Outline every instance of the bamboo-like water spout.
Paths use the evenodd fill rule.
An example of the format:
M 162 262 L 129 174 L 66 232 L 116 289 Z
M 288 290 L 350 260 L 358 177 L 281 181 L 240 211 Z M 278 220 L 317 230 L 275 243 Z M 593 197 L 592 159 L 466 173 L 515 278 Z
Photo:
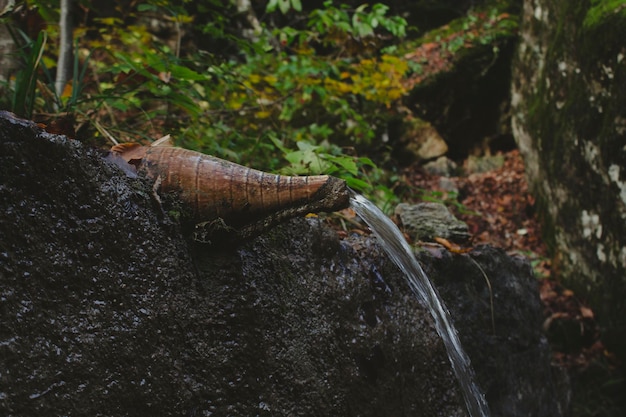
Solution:
M 237 239 L 252 236 L 289 218 L 313 212 L 331 212 L 348 207 L 350 195 L 345 181 L 328 175 L 298 177 L 269 174 L 198 152 L 170 146 L 143 146 L 136 144 L 121 144 L 113 147 L 112 152 L 119 155 L 128 163 L 135 166 L 139 173 L 154 181 L 160 193 L 176 193 L 189 209 L 194 222 L 228 229 Z

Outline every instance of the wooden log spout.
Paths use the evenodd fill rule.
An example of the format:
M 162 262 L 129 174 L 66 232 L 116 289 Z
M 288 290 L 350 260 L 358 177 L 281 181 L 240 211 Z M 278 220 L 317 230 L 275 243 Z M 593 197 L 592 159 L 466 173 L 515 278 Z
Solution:
M 154 181 L 160 193 L 176 193 L 189 209 L 194 223 L 213 224 L 217 221 L 241 237 L 251 236 L 289 218 L 313 212 L 330 212 L 345 208 L 349 205 L 349 189 L 343 180 L 328 175 L 310 176 L 284 176 L 267 173 L 194 151 L 170 146 L 143 146 L 136 144 L 121 144 L 113 147 L 112 152 L 119 155 L 128 163 L 136 167 L 137 172 Z

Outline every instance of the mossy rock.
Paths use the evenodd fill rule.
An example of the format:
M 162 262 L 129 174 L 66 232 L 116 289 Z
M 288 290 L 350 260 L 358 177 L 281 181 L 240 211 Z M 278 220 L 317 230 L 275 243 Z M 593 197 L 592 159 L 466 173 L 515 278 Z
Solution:
M 626 37 L 626 1 L 593 1 L 575 2 L 563 0 L 554 2 L 542 1 L 534 7 L 527 7 L 522 26 L 522 41 L 517 51 L 513 79 L 513 123 L 516 140 L 525 159 L 530 186 L 537 200 L 536 208 L 561 279 L 581 296 L 589 300 L 604 328 L 604 342 L 616 353 L 626 359 L 626 325 L 626 194 L 624 144 L 626 140 L 626 71 L 623 41 Z M 599 232 L 589 233 L 585 221 L 590 217 L 597 218 Z

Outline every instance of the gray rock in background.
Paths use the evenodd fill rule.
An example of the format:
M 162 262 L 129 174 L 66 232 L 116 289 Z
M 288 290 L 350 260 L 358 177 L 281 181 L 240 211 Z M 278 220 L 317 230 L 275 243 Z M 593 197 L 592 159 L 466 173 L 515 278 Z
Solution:
M 444 156 L 442 156 L 433 161 L 426 163 L 423 167 L 426 172 L 431 175 L 436 175 L 446 177 L 450 177 L 457 174 L 458 166 L 455 162 Z
M 403 229 L 409 234 L 414 241 L 432 241 L 436 237 L 441 237 L 456 242 L 466 242 L 470 237 L 467 225 L 452 214 L 444 204 L 432 202 L 424 202 L 416 204 L 401 203 L 396 206 L 395 213 L 399 220 Z

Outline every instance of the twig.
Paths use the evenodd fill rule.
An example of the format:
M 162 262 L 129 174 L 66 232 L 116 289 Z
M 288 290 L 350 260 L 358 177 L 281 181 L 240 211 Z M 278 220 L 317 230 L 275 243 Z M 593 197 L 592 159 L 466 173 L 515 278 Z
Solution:
M 97 120 L 93 120 L 93 123 L 98 131 L 110 140 L 114 145 L 118 145 L 120 143 L 100 124 Z
M 481 267 L 479 263 L 470 256 L 469 258 L 478 268 L 481 272 L 484 278 L 488 288 L 490 301 L 491 317 L 492 329 L 494 336 L 496 332 L 495 329 L 495 317 L 494 310 L 493 293 L 491 284 L 489 279 L 483 268 Z

